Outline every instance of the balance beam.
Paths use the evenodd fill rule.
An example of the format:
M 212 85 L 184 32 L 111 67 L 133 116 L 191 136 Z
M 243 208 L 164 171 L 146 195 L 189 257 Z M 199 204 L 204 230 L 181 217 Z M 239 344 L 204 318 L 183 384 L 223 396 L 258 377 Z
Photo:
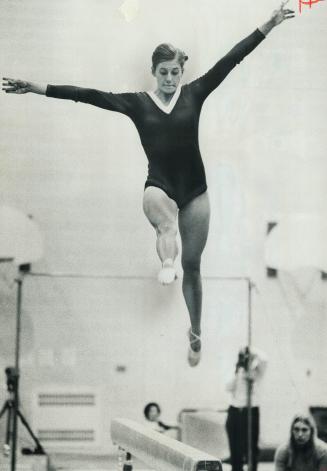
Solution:
M 150 467 L 158 471 L 222 471 L 222 466 L 220 461 L 216 458 L 204 452 L 159 433 L 128 419 L 114 419 L 111 423 L 111 436 L 113 443 L 138 458 Z

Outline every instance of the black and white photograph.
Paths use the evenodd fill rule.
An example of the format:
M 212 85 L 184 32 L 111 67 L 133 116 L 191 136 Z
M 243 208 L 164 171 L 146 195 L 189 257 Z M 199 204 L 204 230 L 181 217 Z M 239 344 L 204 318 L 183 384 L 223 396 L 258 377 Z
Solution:
M 271 471 L 327 471 L 327 4 L 325 0 L 49 0 L 0 0 L 0 66 L 2 83 L 0 101 L 0 471 Z

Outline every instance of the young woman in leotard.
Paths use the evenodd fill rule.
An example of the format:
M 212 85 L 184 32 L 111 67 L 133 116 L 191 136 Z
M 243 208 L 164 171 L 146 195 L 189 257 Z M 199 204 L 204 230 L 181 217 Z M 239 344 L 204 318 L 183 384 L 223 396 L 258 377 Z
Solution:
M 164 43 L 157 47 L 152 56 L 152 72 L 158 84 L 155 92 L 127 93 L 108 93 L 97 90 L 70 86 L 46 86 L 26 81 L 4 78 L 3 89 L 8 93 L 22 94 L 30 92 L 56 98 L 69 99 L 94 105 L 106 109 L 123 113 L 131 118 L 137 129 L 149 163 L 148 177 L 145 186 L 143 205 L 145 215 L 157 232 L 157 251 L 162 264 L 158 277 L 159 281 L 164 284 L 170 284 L 176 277 L 174 262 L 178 252 L 176 240 L 177 230 L 177 220 L 181 238 L 182 250 L 181 257 L 183 272 L 183 293 L 190 318 L 188 361 L 191 366 L 197 365 L 201 355 L 201 328 L 202 286 L 200 270 L 201 255 L 207 240 L 210 212 L 205 173 L 199 149 L 198 138 L 198 125 L 202 105 L 207 96 L 220 84 L 234 67 L 259 44 L 272 29 L 287 19 L 294 17 L 294 11 L 285 8 L 286 0 L 265 24 L 239 43 L 204 75 L 191 83 L 180 86 L 184 65 L 187 57 L 182 51 Z

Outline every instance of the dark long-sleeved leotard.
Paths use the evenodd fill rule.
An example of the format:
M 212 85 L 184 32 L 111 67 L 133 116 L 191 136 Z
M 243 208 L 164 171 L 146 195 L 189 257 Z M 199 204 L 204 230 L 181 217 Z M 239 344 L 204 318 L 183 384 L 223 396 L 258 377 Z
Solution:
M 48 85 L 46 95 L 50 97 L 66 99 L 87 103 L 102 108 L 122 113 L 131 118 L 137 129 L 144 149 L 148 159 L 148 175 L 145 186 L 156 186 L 165 191 L 167 195 L 175 201 L 180 209 L 186 205 L 195 197 L 206 191 L 207 187 L 205 172 L 199 148 L 198 135 L 199 117 L 204 100 L 225 78 L 234 67 L 247 55 L 254 50 L 265 37 L 259 30 L 255 31 L 239 43 L 204 75 L 192 82 L 182 86 L 176 102 L 170 113 L 165 112 L 156 104 L 151 95 L 145 92 L 133 93 L 110 93 L 97 90 L 70 86 L 60 86 Z

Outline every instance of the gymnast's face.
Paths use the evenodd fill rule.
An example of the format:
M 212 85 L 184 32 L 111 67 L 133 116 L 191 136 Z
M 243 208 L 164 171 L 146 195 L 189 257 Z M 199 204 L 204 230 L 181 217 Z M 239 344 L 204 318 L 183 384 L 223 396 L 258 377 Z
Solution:
M 309 442 L 309 441 L 311 437 L 311 430 L 309 426 L 305 423 L 299 420 L 294 423 L 292 430 L 293 437 L 295 442 L 298 446 L 302 446 Z
M 155 406 L 151 406 L 148 413 L 148 420 L 151 421 L 157 421 L 159 417 L 160 414 L 158 408 Z
M 175 60 L 166 61 L 159 63 L 153 73 L 157 81 L 157 92 L 160 92 L 166 95 L 174 94 L 180 82 L 183 72 L 182 68 L 177 59 L 173 59 Z

